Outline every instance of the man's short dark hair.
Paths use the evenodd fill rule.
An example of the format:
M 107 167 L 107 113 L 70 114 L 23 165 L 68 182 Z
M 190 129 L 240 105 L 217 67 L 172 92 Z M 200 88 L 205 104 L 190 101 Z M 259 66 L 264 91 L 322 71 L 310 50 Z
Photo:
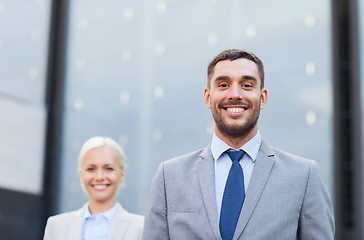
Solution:
M 231 60 L 231 61 L 242 58 L 250 60 L 254 62 L 257 66 L 259 76 L 261 80 L 261 89 L 265 88 L 264 87 L 264 66 L 262 60 L 260 59 L 252 53 L 247 51 L 236 49 L 229 49 L 224 51 L 219 54 L 213 59 L 210 62 L 207 69 L 207 79 L 208 77 L 207 87 L 210 88 L 211 84 L 211 78 L 214 72 L 214 69 L 217 63 L 221 61 L 227 60 Z

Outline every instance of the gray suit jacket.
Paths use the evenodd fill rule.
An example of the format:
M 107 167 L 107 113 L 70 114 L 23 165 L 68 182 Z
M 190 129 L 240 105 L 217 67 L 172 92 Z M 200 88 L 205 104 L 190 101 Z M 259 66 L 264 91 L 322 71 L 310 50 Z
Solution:
M 282 240 L 289 239 L 314 240 L 329 240 L 334 239 L 334 221 L 332 205 L 329 195 L 325 188 L 319 175 L 317 165 L 314 161 L 302 158 L 273 148 L 262 142 L 255 164 L 244 204 L 242 208 L 233 239 L 263 240 L 272 239 Z M 183 239 L 221 239 L 219 229 L 219 221 L 216 206 L 214 175 L 214 161 L 211 153 L 210 146 L 203 149 L 162 163 L 159 167 L 152 185 L 146 211 L 143 238 L 144 240 Z
M 86 203 L 82 208 L 78 210 L 57 215 L 53 216 L 48 219 L 43 240 L 81 240 L 84 220 L 85 211 Z M 109 235 L 108 240 L 137 240 L 142 238 L 143 224 L 143 216 L 138 215 L 127 212 L 118 202 L 117 204 L 117 208 L 114 219 L 112 223 Z

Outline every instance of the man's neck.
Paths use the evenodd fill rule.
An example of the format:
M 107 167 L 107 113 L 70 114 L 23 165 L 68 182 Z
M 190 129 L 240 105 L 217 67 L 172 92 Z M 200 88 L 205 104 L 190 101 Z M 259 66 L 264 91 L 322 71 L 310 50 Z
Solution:
M 257 130 L 253 131 L 251 131 L 248 135 L 240 136 L 227 136 L 217 131 L 215 131 L 216 136 L 218 137 L 232 148 L 238 149 L 240 148 L 250 140 L 257 134 Z

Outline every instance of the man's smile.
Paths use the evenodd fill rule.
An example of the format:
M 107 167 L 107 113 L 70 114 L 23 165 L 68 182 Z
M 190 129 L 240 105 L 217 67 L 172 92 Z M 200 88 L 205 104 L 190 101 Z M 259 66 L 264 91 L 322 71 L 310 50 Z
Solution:
M 226 107 L 223 109 L 231 113 L 240 113 L 245 111 L 246 109 L 247 108 L 237 107 Z

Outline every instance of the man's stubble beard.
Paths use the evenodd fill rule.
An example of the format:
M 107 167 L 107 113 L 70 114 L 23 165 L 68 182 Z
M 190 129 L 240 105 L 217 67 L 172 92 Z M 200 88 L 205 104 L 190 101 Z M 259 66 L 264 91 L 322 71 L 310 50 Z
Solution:
M 251 132 L 256 126 L 260 115 L 260 111 L 255 109 L 253 115 L 254 116 L 249 117 L 244 125 L 240 125 L 234 126 L 227 124 L 223 117 L 220 115 L 216 109 L 212 109 L 211 111 L 214 119 L 215 125 L 221 134 L 222 134 L 227 137 L 238 138 L 243 138 L 249 135 Z M 223 111 L 223 108 L 219 110 Z M 260 101 L 259 106 L 258 110 L 260 107 Z

